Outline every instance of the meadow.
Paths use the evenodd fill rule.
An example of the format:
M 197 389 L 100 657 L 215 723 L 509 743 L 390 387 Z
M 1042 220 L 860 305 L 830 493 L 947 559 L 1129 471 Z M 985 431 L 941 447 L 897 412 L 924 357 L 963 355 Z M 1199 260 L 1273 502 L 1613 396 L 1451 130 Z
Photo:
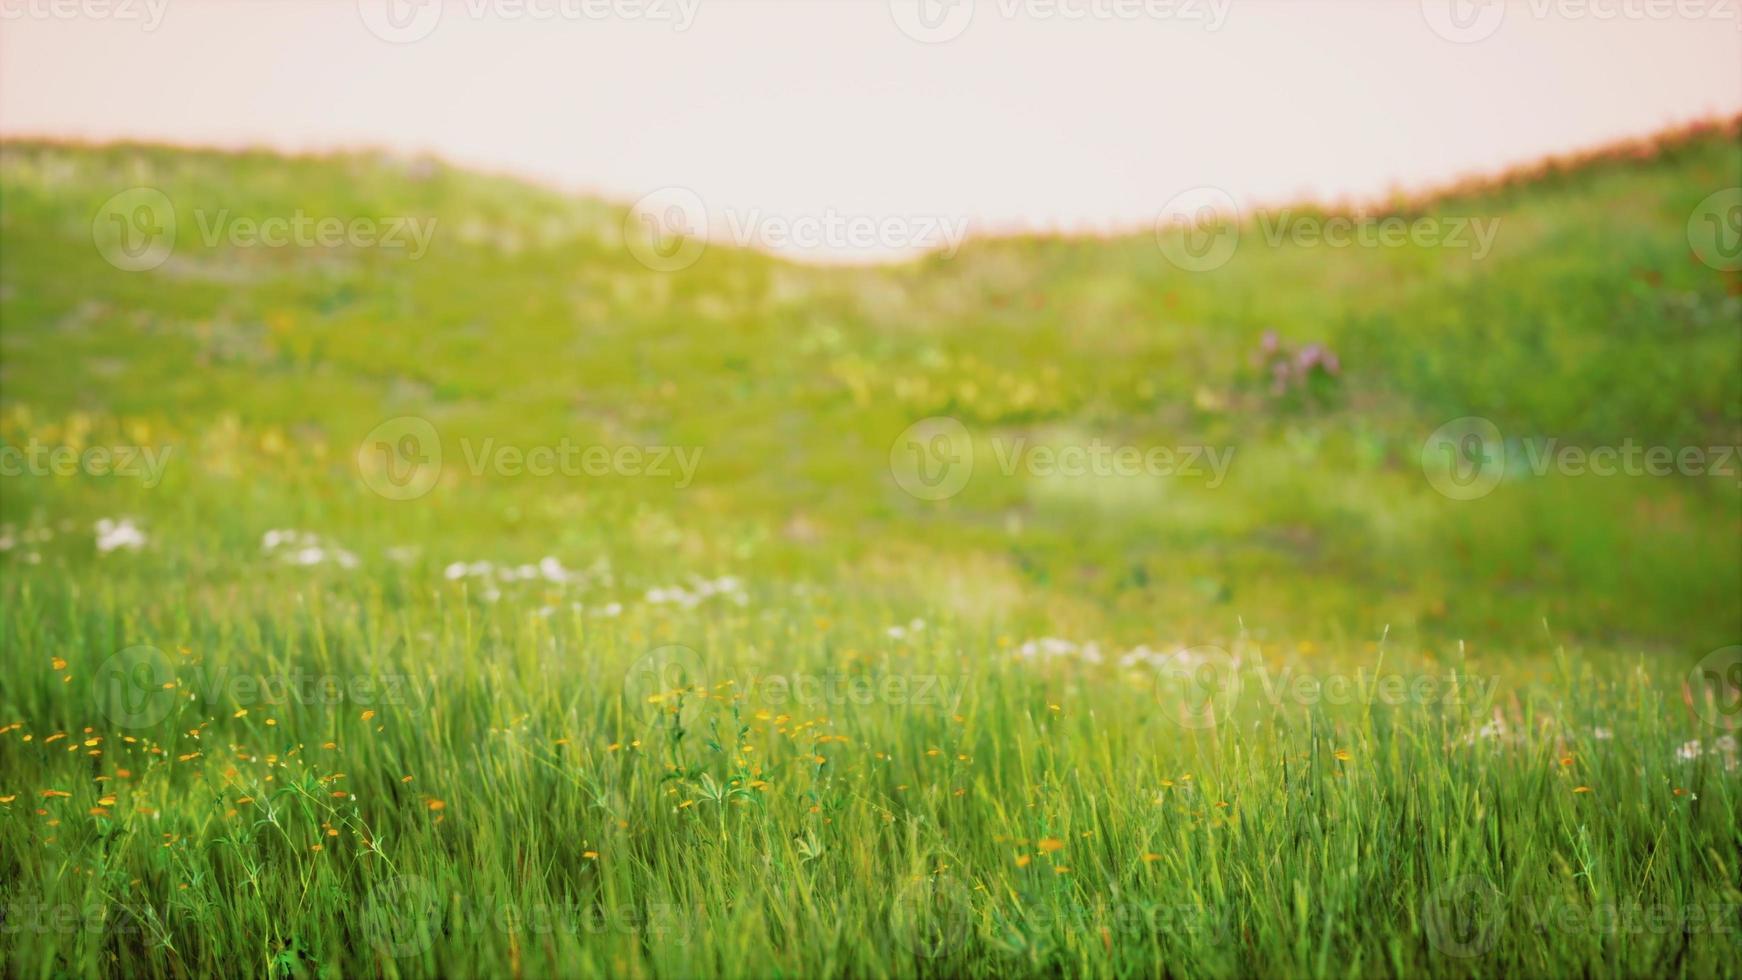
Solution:
M 1742 962 L 1742 475 L 1742 225 L 1724 193 L 1742 183 L 1742 121 L 1728 120 L 1384 206 L 1353 224 L 1378 236 L 1347 246 L 1286 229 L 1334 229 L 1338 213 L 1306 206 L 1214 230 L 1238 248 L 1204 270 L 1190 228 L 1099 239 L 1004 238 L 897 266 L 814 268 L 716 244 L 666 269 L 624 208 L 421 160 L 369 154 L 299 157 L 133 145 L 0 144 L 0 754 L 0 971 L 9 976 L 1722 976 Z M 1492 239 L 1386 239 L 1384 218 L 1410 227 L 1491 229 Z M 258 234 L 273 218 L 297 238 L 276 246 Z

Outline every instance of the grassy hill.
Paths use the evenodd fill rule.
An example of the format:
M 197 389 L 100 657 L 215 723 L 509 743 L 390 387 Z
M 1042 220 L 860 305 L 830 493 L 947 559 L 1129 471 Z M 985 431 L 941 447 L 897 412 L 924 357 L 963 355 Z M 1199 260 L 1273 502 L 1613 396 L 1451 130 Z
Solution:
M 1226 266 L 1195 274 L 1169 263 L 1154 239 L 976 241 L 955 257 L 890 268 L 815 270 L 716 245 L 678 274 L 647 270 L 624 248 L 621 210 L 420 162 L 358 157 L 297 159 L 139 147 L 6 146 L 4 157 L 4 439 L 139 430 L 181 451 L 163 492 L 129 499 L 130 487 L 30 483 L 7 494 L 5 519 L 22 526 L 54 501 L 83 520 L 131 505 L 175 526 L 163 538 L 195 553 L 274 523 L 358 529 L 375 548 L 415 541 L 432 560 L 537 560 L 549 545 L 629 548 L 613 529 L 645 520 L 675 525 L 688 553 L 784 577 L 850 573 L 933 600 L 985 586 L 1005 600 L 954 599 L 1009 619 L 1052 606 L 1040 620 L 1134 640 L 1226 634 L 1238 618 L 1284 635 L 1400 636 L 1501 644 L 1551 634 L 1647 651 L 1707 649 L 1737 634 L 1742 571 L 1736 478 L 1520 476 L 1479 501 L 1446 500 L 1422 476 L 1421 445 L 1440 424 L 1469 415 L 1492 419 L 1518 458 L 1524 444 L 1718 446 L 1742 443 L 1742 301 L 1736 276 L 1698 262 L 1685 229 L 1700 200 L 1735 181 L 1742 159 L 1732 128 L 1665 138 L 1648 153 L 1621 152 L 1399 208 L 1410 219 L 1491 221 L 1489 255 L 1469 245 L 1341 248 L 1272 242 L 1255 218 Z M 434 494 L 405 506 L 358 491 L 353 450 L 378 422 L 406 414 L 430 420 L 453 462 L 467 445 L 666 444 L 703 453 L 691 486 L 655 479 L 516 479 L 448 464 Z M 1026 478 L 985 464 L 1020 438 L 1031 445 L 1207 446 L 1234 453 L 1226 478 Z M 309 214 L 434 219 L 427 255 L 387 249 L 238 247 L 202 241 L 202 220 Z M 113 193 L 140 183 L 163 189 L 182 216 L 175 254 L 152 274 L 118 271 L 92 245 L 91 218 Z M 960 419 L 975 436 L 979 469 L 964 491 L 943 503 L 914 500 L 889 475 L 889 446 L 910 423 L 939 414 Z M 1276 397 L 1257 359 L 1268 331 L 1286 348 L 1321 343 L 1340 359 L 1341 376 Z M 200 517 L 243 505 L 262 516 L 238 528 Z M 1307 226 L 1326 216 L 1298 209 L 1286 219 Z
M 1742 276 L 1699 247 L 1713 195 L 1742 183 L 1742 144 L 1733 121 L 1377 209 L 1348 230 L 1491 228 L 1491 240 L 1339 247 L 1314 239 L 1343 216 L 1302 208 L 1123 239 L 995 239 L 903 266 L 816 269 L 713 244 L 688 268 L 661 273 L 637 260 L 626 210 L 419 160 L 7 142 L 0 149 L 0 646 L 10 672 L 0 691 L 0 974 L 39 975 L 1244 975 L 1719 974 L 1737 961 L 1742 808 L 1726 647 L 1742 636 L 1742 460 L 1720 475 L 1595 475 L 1538 460 L 1563 448 L 1718 449 L 1742 444 Z M 298 217 L 434 222 L 427 249 L 240 243 L 233 221 Z M 174 214 L 173 250 L 117 252 L 115 245 Z M 1194 273 L 1189 247 L 1237 234 L 1226 262 Z M 528 472 L 540 450 L 575 451 L 568 473 Z M 1148 464 L 1160 448 L 1199 473 Z M 1096 452 L 1093 473 L 1058 472 Z

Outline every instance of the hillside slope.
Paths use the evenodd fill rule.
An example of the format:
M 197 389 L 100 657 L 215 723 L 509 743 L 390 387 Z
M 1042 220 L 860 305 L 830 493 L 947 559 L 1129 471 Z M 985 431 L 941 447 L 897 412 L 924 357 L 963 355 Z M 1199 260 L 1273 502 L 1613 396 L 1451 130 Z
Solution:
M 1230 261 L 1206 272 L 1183 271 L 1156 239 L 986 241 L 905 267 L 819 270 L 715 245 L 683 271 L 651 271 L 625 248 L 622 210 L 418 161 L 10 143 L 0 150 L 0 436 L 8 445 L 138 443 L 175 448 L 163 482 L 9 478 L 0 514 L 10 534 L 126 513 L 146 523 L 179 575 L 219 574 L 199 556 L 256 542 L 269 527 L 312 527 L 341 538 L 366 562 L 413 543 L 424 572 L 458 561 L 611 554 L 632 589 L 676 570 L 846 580 L 1013 631 L 1188 640 L 1237 628 L 1354 644 L 1391 631 L 1413 643 L 1541 650 L 1566 637 L 1624 649 L 1706 651 L 1742 632 L 1742 495 L 1736 475 L 1600 477 L 1528 472 L 1543 445 L 1725 447 L 1742 443 L 1742 278 L 1691 253 L 1688 224 L 1709 195 L 1742 182 L 1742 151 L 1732 127 L 1432 201 L 1409 219 L 1493 229 L 1489 243 L 1334 248 L 1292 229 L 1323 229 L 1328 216 L 1302 211 L 1253 218 Z M 469 464 L 487 446 L 553 446 L 686 446 L 698 455 L 692 478 L 581 474 L 540 479 Z M 298 215 L 434 222 L 424 255 L 410 249 L 247 246 L 209 233 L 220 221 Z M 355 450 L 382 421 L 412 415 L 434 426 L 446 459 L 436 489 L 417 500 L 386 500 L 359 480 Z M 1436 493 L 1421 464 L 1422 443 L 1443 423 L 1469 415 L 1489 419 L 1506 440 L 1508 479 L 1480 500 Z M 161 189 L 178 217 L 174 254 L 146 273 L 116 269 L 93 244 L 93 219 L 113 195 L 137 185 Z M 891 446 L 912 423 L 936 415 L 959 420 L 974 442 L 975 475 L 946 501 L 915 499 L 892 471 Z M 1229 460 L 1225 474 L 1057 476 L 1033 460 L 1008 465 L 1016 446 L 1204 449 Z M 1277 386 L 1270 365 L 1319 345 L 1338 365 Z M 60 538 L 33 551 L 52 566 L 91 562 L 89 541 Z

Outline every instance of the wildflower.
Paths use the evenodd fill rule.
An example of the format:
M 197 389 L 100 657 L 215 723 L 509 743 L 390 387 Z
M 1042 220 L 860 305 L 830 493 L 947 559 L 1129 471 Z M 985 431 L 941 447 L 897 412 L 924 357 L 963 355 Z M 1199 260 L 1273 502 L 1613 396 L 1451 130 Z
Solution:
M 1037 842 L 1037 848 L 1044 853 L 1052 853 L 1063 849 L 1065 843 L 1058 838 L 1047 837 L 1042 839 Z
M 1026 867 L 1030 864 L 1032 859 L 1030 855 L 1024 854 L 1020 854 L 1015 857 L 1015 862 L 1018 867 Z
M 126 517 L 115 520 L 104 518 L 97 521 L 95 527 L 96 540 L 95 544 L 98 552 L 104 554 L 120 549 L 138 551 L 147 541 L 146 535 Z
M 1584 794 L 1591 793 L 1592 789 L 1588 786 L 1583 785 L 1575 787 L 1573 791 L 1576 794 Z
M 1339 749 L 1333 752 L 1334 758 L 1341 762 L 1346 762 L 1351 761 L 1352 757 L 1351 752 L 1345 749 Z

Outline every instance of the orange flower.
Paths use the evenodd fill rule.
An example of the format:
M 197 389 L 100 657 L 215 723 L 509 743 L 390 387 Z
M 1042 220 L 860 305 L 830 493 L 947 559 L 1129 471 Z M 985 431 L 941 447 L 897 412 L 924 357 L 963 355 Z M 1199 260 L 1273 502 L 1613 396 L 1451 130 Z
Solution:
M 1050 837 L 1041 839 L 1037 843 L 1038 849 L 1044 853 L 1053 853 L 1062 850 L 1064 846 L 1063 841 L 1057 838 Z

